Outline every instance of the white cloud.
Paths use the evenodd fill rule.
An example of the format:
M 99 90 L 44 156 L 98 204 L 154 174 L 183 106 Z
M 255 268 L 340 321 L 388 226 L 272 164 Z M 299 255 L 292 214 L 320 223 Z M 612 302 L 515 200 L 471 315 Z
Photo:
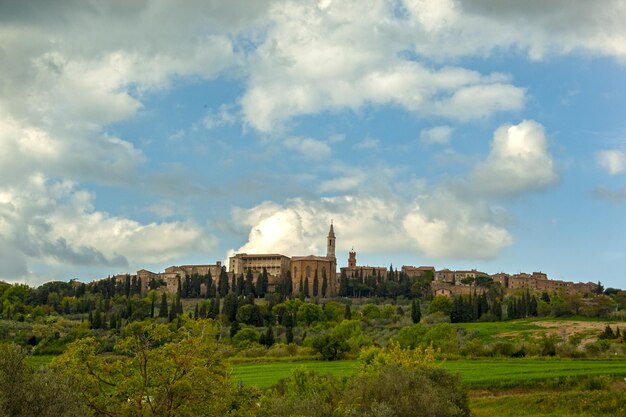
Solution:
M 284 145 L 289 149 L 291 149 L 301 154 L 305 157 L 309 159 L 319 160 L 326 159 L 331 155 L 331 149 L 328 144 L 322 141 L 310 138 L 292 137 L 284 140 Z
M 379 197 L 346 195 L 316 200 L 292 199 L 281 205 L 267 202 L 247 210 L 237 209 L 232 213 L 236 223 L 250 227 L 248 241 L 236 252 L 257 253 L 277 252 L 288 255 L 325 254 L 325 244 L 329 221 L 333 218 L 337 237 L 338 250 L 346 251 L 353 247 L 366 251 L 386 252 L 391 251 L 416 251 L 432 258 L 447 259 L 484 259 L 496 256 L 500 250 L 512 243 L 511 235 L 496 222 L 496 214 L 483 203 L 463 201 L 445 190 L 435 190 L 432 194 L 420 196 L 413 205 L 396 200 L 388 201 Z
M 488 207 L 484 202 L 464 200 L 441 188 L 430 195 L 421 195 L 409 210 L 403 221 L 403 225 L 407 233 L 413 240 L 415 246 L 422 252 L 430 257 L 440 259 L 486 259 L 495 257 L 502 249 L 512 243 L 512 238 L 508 231 L 494 222 L 497 216 Z
M 477 190 L 488 194 L 507 195 L 528 191 L 543 189 L 556 183 L 558 177 L 551 157 L 548 152 L 545 133 L 542 125 L 534 121 L 524 121 L 516 125 L 504 125 L 498 128 L 494 134 L 490 153 L 485 161 L 477 166 L 471 174 L 470 178 L 472 186 Z
M 243 114 L 250 125 L 263 132 L 278 131 L 293 117 L 329 110 L 346 109 L 357 110 L 366 105 L 397 105 L 412 113 L 442 116 L 461 121 L 488 117 L 497 112 L 519 110 L 525 103 L 525 89 L 515 86 L 505 74 L 483 74 L 463 68 L 425 64 L 431 62 L 444 63 L 451 58 L 491 54 L 506 51 L 527 53 L 532 59 L 539 59 L 548 54 L 574 53 L 580 51 L 612 56 L 622 60 L 626 58 L 626 30 L 621 23 L 626 17 L 626 7 L 621 0 L 611 0 L 600 5 L 557 1 L 539 5 L 513 1 L 489 2 L 462 2 L 450 0 L 408 0 L 391 5 L 386 1 L 332 2 L 317 4 L 288 1 L 272 4 L 267 17 L 272 22 L 266 35 L 251 54 L 248 87 L 241 101 Z M 354 19 L 354 10 L 360 10 L 358 18 Z
M 609 150 L 605 150 L 599 151 L 596 155 L 596 159 L 599 165 L 604 169 L 611 175 L 617 175 L 626 172 L 626 152 L 616 149 Z
M 424 129 L 420 132 L 420 139 L 422 143 L 426 144 L 447 145 L 450 141 L 451 135 L 454 130 L 451 126 L 436 126 L 435 127 Z
M 215 238 L 193 222 L 168 222 L 144 224 L 124 217 L 113 216 L 93 208 L 93 194 L 78 189 L 70 182 L 47 181 L 43 176 L 32 176 L 19 188 L 5 188 L 0 197 L 0 245 L 9 256 L 0 256 L 0 279 L 13 280 L 28 277 L 35 266 L 65 269 L 83 265 L 123 268 L 136 267 L 146 263 L 164 262 L 187 254 L 205 251 L 215 246 Z
M 259 253 L 275 252 L 289 255 L 301 255 L 316 254 L 325 255 L 326 247 L 326 237 L 331 219 L 334 221 L 336 234 L 341 237 L 336 241 L 339 250 L 347 250 L 353 246 L 365 251 L 374 250 L 389 251 L 405 249 L 408 241 L 398 226 L 401 222 L 401 213 L 397 205 L 374 197 L 346 196 L 323 198 L 318 200 L 292 199 L 286 201 L 283 205 L 267 202 L 247 210 L 235 208 L 233 215 L 235 223 L 251 227 L 247 243 L 240 247 L 236 252 Z

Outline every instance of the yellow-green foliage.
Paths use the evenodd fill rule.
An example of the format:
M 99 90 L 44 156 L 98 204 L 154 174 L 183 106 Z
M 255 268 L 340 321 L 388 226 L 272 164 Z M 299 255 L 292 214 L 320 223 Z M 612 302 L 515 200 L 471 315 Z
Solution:
M 115 356 L 99 355 L 100 343 L 93 338 L 86 338 L 73 343 L 64 354 L 54 361 L 51 365 L 81 379 L 81 396 L 96 415 L 110 415 L 159 416 L 163 415 L 190 416 L 222 416 L 229 405 L 228 400 L 231 395 L 231 386 L 226 368 L 221 361 L 222 354 L 215 341 L 216 328 L 212 320 L 187 320 L 178 330 L 174 325 L 140 322 L 126 326 L 125 335 L 115 346 Z
M 408 369 L 416 369 L 422 367 L 431 367 L 435 366 L 435 350 L 430 346 L 424 349 L 419 348 L 411 349 L 402 349 L 397 341 L 391 341 L 387 347 L 382 349 L 378 348 L 372 348 L 364 350 L 360 357 L 365 370 L 371 370 L 379 369 L 394 364 L 401 366 Z

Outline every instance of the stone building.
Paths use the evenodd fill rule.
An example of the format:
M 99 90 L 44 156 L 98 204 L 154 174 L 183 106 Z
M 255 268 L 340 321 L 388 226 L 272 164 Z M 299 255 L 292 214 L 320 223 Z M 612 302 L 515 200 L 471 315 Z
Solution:
M 165 268 L 164 272 L 158 274 L 158 278 L 162 280 L 165 283 L 167 292 L 176 292 L 178 288 L 178 283 L 179 277 L 182 281 L 188 276 L 196 274 L 200 276 L 205 276 L 210 272 L 212 277 L 214 280 L 219 277 L 222 267 L 221 261 L 216 261 L 216 264 L 194 265 L 190 265 L 172 266 Z
M 372 276 L 378 277 L 384 280 L 386 278 L 388 270 L 386 267 L 366 266 L 357 266 L 356 253 L 353 248 L 349 253 L 348 262 L 348 266 L 339 268 L 341 273 L 345 273 L 348 278 L 355 277 L 361 277 L 365 279 Z
M 336 296 L 338 291 L 338 284 L 336 270 L 336 259 L 335 255 L 336 239 L 334 231 L 333 224 L 331 223 L 327 239 L 327 253 L 325 257 L 312 255 L 304 256 L 295 256 L 291 258 L 291 269 L 292 283 L 294 294 L 298 294 L 305 289 L 301 288 L 300 284 L 304 285 L 308 281 L 308 294 L 313 296 L 313 289 L 315 277 L 317 274 L 318 282 L 318 294 L 321 294 L 321 290 L 324 277 L 326 277 L 327 285 L 327 289 L 326 296 Z
M 417 267 L 413 266 L 402 266 L 400 271 L 410 278 L 420 277 L 426 273 L 430 273 L 434 277 L 435 272 L 435 268 L 432 266 L 421 266 Z
M 264 267 L 269 275 L 276 277 L 283 277 L 290 270 L 291 264 L 291 259 L 285 255 L 277 254 L 253 254 L 239 253 L 229 258 L 229 272 L 230 272 L 236 275 L 244 274 L 250 269 L 255 276 L 262 272 Z

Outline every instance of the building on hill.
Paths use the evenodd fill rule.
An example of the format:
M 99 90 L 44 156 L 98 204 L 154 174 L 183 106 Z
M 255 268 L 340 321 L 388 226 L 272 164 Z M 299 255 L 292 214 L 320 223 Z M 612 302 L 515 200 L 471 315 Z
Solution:
M 434 279 L 435 269 L 433 266 L 418 266 L 420 267 L 412 266 L 404 266 L 404 264 L 401 268 L 401 272 L 406 276 L 411 278 L 420 277 L 426 274 L 431 275 Z
M 291 259 L 285 255 L 277 254 L 253 254 L 239 253 L 229 258 L 229 272 L 230 272 L 236 275 L 245 274 L 248 270 L 252 271 L 255 276 L 262 272 L 264 268 L 270 276 L 279 277 L 284 277 L 290 269 L 291 263 Z
M 313 255 L 303 256 L 295 256 L 291 258 L 291 269 L 292 285 L 294 294 L 299 294 L 303 291 L 310 296 L 315 296 L 315 279 L 317 276 L 317 295 L 322 295 L 322 289 L 324 278 L 326 281 L 326 296 L 336 296 L 338 292 L 338 285 L 336 269 L 336 259 L 335 255 L 336 239 L 332 222 L 331 223 L 327 239 L 327 253 L 325 257 Z M 304 287 L 308 282 L 308 288 Z
M 158 279 L 164 282 L 166 287 L 166 291 L 171 293 L 178 291 L 178 281 L 194 275 L 205 276 L 210 272 L 212 277 L 215 281 L 219 276 L 222 268 L 222 262 L 217 260 L 215 264 L 191 265 L 172 266 L 165 268 L 164 272 L 158 274 Z
M 388 271 L 387 267 L 374 266 L 358 266 L 356 258 L 356 252 L 353 248 L 349 253 L 348 262 L 348 267 L 341 267 L 340 270 L 341 274 L 345 274 L 348 278 L 360 277 L 358 278 L 366 279 L 372 276 L 382 280 L 386 279 L 386 275 Z

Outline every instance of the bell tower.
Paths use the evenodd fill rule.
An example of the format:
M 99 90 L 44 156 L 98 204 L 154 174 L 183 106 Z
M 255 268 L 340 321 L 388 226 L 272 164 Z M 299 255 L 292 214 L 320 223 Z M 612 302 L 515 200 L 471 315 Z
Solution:
M 348 264 L 348 268 L 355 268 L 356 266 L 356 253 L 354 250 L 354 248 L 352 248 L 352 249 L 349 253 Z
M 332 219 L 329 231 L 327 238 L 327 253 L 326 257 L 329 258 L 336 259 L 335 254 L 335 249 L 336 239 L 333 227 Z

